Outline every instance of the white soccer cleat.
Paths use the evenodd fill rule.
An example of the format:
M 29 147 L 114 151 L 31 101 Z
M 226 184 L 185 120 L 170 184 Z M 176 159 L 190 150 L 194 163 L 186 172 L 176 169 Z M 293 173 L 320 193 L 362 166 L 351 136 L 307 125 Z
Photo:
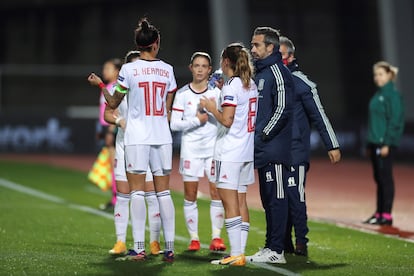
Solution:
M 281 254 L 279 254 L 275 251 L 272 251 L 272 250 L 268 248 L 264 248 L 255 253 L 254 255 L 250 256 L 246 256 L 246 261 L 249 262 L 265 263 L 278 264 L 284 264 L 287 262 L 286 261 L 283 250 Z

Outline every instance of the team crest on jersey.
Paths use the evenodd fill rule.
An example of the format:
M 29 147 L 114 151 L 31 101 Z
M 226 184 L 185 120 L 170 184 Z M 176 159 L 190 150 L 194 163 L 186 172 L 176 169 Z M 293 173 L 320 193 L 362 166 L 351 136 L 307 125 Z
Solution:
M 266 182 L 270 182 L 274 181 L 273 177 L 272 176 L 272 172 L 271 171 L 267 171 L 266 174 Z
M 264 87 L 265 81 L 264 79 L 260 79 L 258 83 L 258 86 L 257 87 L 258 91 L 262 91 Z
M 190 169 L 191 162 L 189 161 L 191 160 L 184 160 L 183 168 L 184 167 L 186 169 Z
M 288 180 L 288 187 L 292 187 L 296 186 L 295 180 L 294 177 L 289 177 Z

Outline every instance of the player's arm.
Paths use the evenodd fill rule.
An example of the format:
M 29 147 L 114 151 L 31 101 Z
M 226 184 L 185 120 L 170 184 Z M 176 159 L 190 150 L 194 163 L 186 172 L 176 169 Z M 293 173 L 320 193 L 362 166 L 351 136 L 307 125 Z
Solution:
M 201 99 L 200 100 L 200 106 L 204 108 L 208 111 L 213 114 L 213 115 L 219 123 L 228 128 L 230 128 L 233 123 L 235 114 L 236 106 L 231 104 L 223 103 L 222 107 L 222 111 L 218 110 L 216 101 L 213 99 L 209 99 L 205 97 Z
M 123 128 L 121 129 L 125 129 L 126 125 L 126 119 L 119 115 L 119 113 L 117 109 L 113 109 L 106 105 L 104 112 L 104 120 L 108 123 Z
M 116 109 L 119 105 L 127 92 L 127 89 L 122 87 L 118 84 L 114 94 L 112 95 L 109 93 L 101 79 L 96 74 L 92 73 L 91 73 L 88 78 L 89 83 L 92 85 L 100 87 L 103 94 L 110 108 Z
M 341 157 L 340 147 L 336 137 L 335 133 L 329 120 L 325 112 L 317 91 L 316 85 L 312 84 L 304 86 L 307 90 L 300 91 L 300 98 L 304 107 L 307 116 L 312 124 L 318 131 L 328 151 L 328 155 L 332 163 L 336 163 L 340 161 Z

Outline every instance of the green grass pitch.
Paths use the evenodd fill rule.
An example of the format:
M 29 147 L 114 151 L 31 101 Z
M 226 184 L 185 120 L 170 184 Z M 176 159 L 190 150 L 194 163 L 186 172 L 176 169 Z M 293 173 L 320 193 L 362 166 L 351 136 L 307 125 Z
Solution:
M 188 243 L 182 208 L 183 196 L 179 193 L 173 193 L 176 210 L 176 233 L 179 238 L 176 242 L 176 261 L 172 264 L 163 263 L 160 257 L 150 257 L 146 262 L 119 262 L 107 254 L 115 241 L 114 227 L 111 215 L 93 214 L 97 206 L 109 199 L 109 194 L 102 193 L 88 181 L 85 173 L 42 165 L 9 162 L 1 161 L 0 169 L 0 275 L 235 275 L 293 275 L 297 274 L 306 275 L 414 275 L 414 243 L 337 227 L 333 225 L 315 222 L 309 222 L 310 232 L 309 259 L 290 255 L 286 256 L 288 263 L 284 265 L 269 265 L 263 268 L 249 264 L 245 267 L 225 267 L 210 265 L 209 260 L 221 257 L 210 253 L 206 248 L 194 254 L 185 252 Z M 251 210 L 251 228 L 248 241 L 247 254 L 252 254 L 263 244 L 265 225 L 263 211 Z M 199 199 L 200 223 L 200 236 L 202 244 L 208 244 L 210 239 L 209 201 Z M 54 197 L 43 198 L 8 188 L 3 185 L 7 181 L 12 182 L 35 190 Z M 131 232 L 128 231 L 128 245 L 132 245 Z

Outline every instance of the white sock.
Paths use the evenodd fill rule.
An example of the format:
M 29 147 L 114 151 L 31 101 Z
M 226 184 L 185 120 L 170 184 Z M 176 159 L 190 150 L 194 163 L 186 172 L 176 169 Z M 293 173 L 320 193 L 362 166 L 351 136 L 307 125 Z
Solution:
M 117 192 L 116 198 L 116 203 L 114 207 L 114 219 L 116 235 L 117 237 L 117 241 L 121 241 L 125 243 L 126 241 L 126 237 L 129 218 L 129 209 L 130 195 Z
M 249 222 L 242 222 L 241 227 L 241 247 L 242 255 L 243 253 L 244 255 L 247 242 L 249 230 L 250 224 Z
M 230 244 L 231 249 L 230 254 L 232 256 L 237 256 L 242 254 L 241 247 L 241 230 L 242 220 L 241 216 L 225 219 L 225 224 Z
M 161 192 L 157 193 L 158 200 L 159 202 L 160 212 L 165 242 L 165 251 L 174 251 L 175 227 L 175 208 L 169 190 L 166 190 Z
M 146 192 L 145 195 L 145 199 L 147 203 L 148 213 L 148 220 L 150 232 L 150 242 L 156 241 L 159 242 L 161 225 L 161 220 L 158 199 L 155 192 L 151 191 L 153 192 Z
M 221 200 L 211 200 L 210 209 L 210 214 L 212 229 L 212 239 L 219 238 L 221 237 L 221 231 L 223 227 L 224 221 L 224 210 L 223 205 Z
M 144 196 L 145 196 L 145 191 L 132 191 L 130 195 L 131 195 L 130 202 L 130 213 L 132 225 L 132 230 L 134 242 L 134 250 L 139 253 L 145 250 L 145 235 L 146 213 L 146 208 Z
M 198 229 L 198 209 L 197 202 L 187 201 L 189 200 L 184 200 L 184 216 L 188 232 L 189 232 L 192 241 L 193 240 L 199 240 Z

